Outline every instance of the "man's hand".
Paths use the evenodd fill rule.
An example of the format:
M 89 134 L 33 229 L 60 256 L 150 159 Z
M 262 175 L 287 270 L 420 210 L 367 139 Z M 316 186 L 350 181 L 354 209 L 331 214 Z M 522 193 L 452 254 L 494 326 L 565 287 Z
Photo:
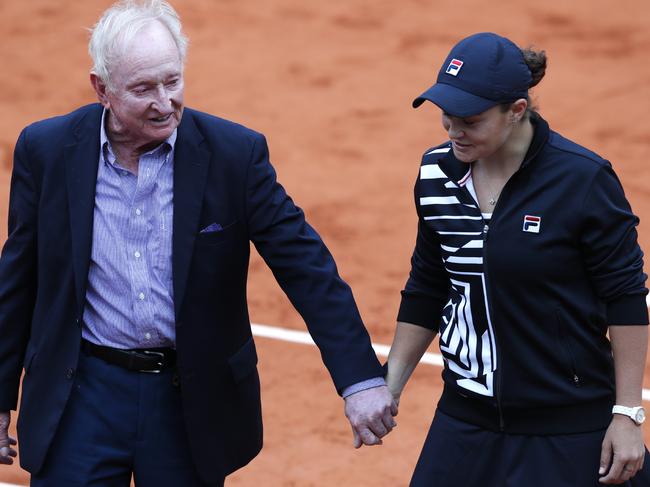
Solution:
M 641 427 L 634 424 L 632 420 L 622 415 L 614 414 L 602 444 L 599 474 L 603 476 L 598 481 L 604 484 L 620 484 L 632 478 L 643 466 L 645 452 Z
M 17 456 L 17 451 L 13 448 L 17 443 L 16 439 L 9 436 L 8 432 L 10 421 L 10 412 L 0 412 L 0 464 L 5 464 L 9 465 L 13 464 L 13 458 Z
M 364 445 L 382 445 L 381 438 L 388 434 L 397 424 L 392 417 L 397 415 L 398 409 L 391 394 L 386 386 L 381 386 L 368 389 L 352 394 L 345 399 L 345 414 L 351 425 L 354 438 L 354 447 L 358 448 Z

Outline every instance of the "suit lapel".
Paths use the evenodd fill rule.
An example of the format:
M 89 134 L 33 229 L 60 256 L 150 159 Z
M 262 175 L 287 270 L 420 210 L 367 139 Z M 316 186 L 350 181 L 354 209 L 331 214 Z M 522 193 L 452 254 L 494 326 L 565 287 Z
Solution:
M 175 314 L 178 321 L 187 281 L 195 239 L 197 234 L 210 158 L 210 153 L 203 143 L 203 137 L 195 124 L 187 108 L 178 129 L 178 136 L 175 147 L 174 156 L 174 204 L 172 248 L 172 266 Z
M 77 316 L 80 316 L 83 310 L 91 250 L 95 193 L 99 155 L 101 114 L 102 110 L 101 105 L 95 105 L 79 123 L 74 132 L 74 141 L 64 147 L 65 168 L 72 247 L 72 255 L 77 303 Z

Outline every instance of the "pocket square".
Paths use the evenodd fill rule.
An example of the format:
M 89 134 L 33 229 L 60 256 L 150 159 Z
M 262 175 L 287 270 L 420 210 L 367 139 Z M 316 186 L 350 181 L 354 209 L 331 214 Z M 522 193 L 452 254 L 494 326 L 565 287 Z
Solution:
M 211 224 L 201 230 L 200 229 L 200 233 L 209 233 L 218 232 L 223 230 L 223 228 L 220 224 L 216 223 L 211 223 Z

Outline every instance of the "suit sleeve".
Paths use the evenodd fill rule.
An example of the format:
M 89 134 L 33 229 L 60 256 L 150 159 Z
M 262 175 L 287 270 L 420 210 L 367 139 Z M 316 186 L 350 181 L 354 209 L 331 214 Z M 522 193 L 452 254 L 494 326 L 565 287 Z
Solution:
M 38 200 L 38 192 L 28 162 L 27 133 L 25 129 L 21 134 L 16 145 L 11 183 L 8 222 L 8 237 L 4 245 L 0 260 L 0 410 L 4 411 L 16 408 L 19 385 L 26 345 L 28 340 L 35 298 L 36 278 L 36 219 Z
M 648 324 L 648 311 L 645 298 L 648 291 L 645 286 L 646 276 L 643 271 L 643 253 L 638 245 L 636 227 L 640 221 L 632 212 L 621 185 L 611 166 L 607 164 L 601 167 L 595 176 L 587 193 L 582 212 L 581 245 L 587 270 L 597 294 L 606 303 L 608 325 L 637 325 Z
M 339 393 L 347 387 L 364 380 L 385 375 L 372 349 L 369 336 L 363 324 L 349 286 L 340 278 L 333 258 L 316 231 L 306 222 L 302 210 L 296 206 L 276 179 L 276 174 L 269 161 L 268 147 L 263 136 L 257 136 L 252 151 L 247 177 L 247 216 L 250 238 L 293 305 L 304 319 Z
M 418 210 L 419 221 L 416 242 L 411 261 L 411 270 L 404 289 L 401 293 L 402 297 L 397 320 L 421 326 L 438 332 L 441 314 L 449 295 L 450 281 L 442 260 L 439 241 L 434 231 L 426 225 Z M 416 210 L 418 207 L 418 182 L 414 187 Z

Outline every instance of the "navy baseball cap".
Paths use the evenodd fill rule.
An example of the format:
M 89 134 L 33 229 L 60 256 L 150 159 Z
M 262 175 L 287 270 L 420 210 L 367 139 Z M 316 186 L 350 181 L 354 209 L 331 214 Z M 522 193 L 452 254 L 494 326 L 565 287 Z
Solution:
M 413 101 L 413 107 L 417 108 L 426 100 L 433 102 L 446 113 L 460 117 L 472 116 L 483 112 L 496 105 L 527 97 L 532 76 L 520 49 L 508 39 L 493 33 L 478 33 L 464 39 L 454 46 L 445 60 L 439 71 L 436 84 Z

